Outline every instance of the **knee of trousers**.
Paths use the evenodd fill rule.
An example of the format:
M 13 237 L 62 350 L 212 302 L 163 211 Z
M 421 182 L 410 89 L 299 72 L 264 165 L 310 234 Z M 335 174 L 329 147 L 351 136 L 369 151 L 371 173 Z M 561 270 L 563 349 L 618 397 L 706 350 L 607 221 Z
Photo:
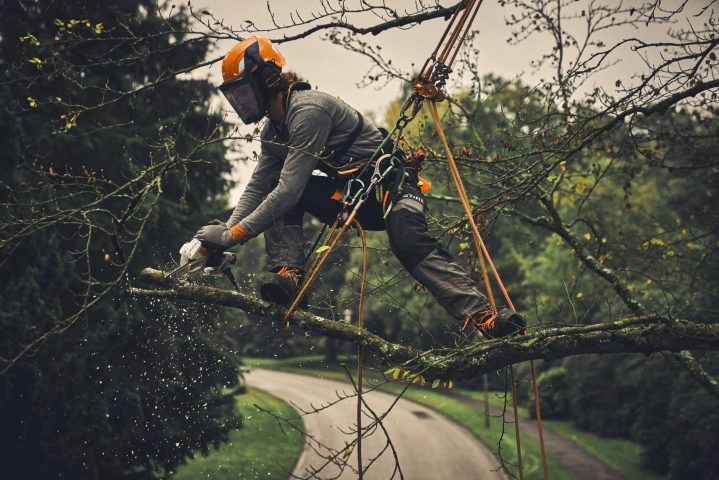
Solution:
M 301 267 L 305 260 L 303 230 L 301 225 L 286 225 L 280 221 L 264 232 L 265 244 L 269 270 L 282 266 Z
M 386 220 L 386 228 L 391 249 L 400 262 L 408 271 L 412 271 L 419 263 L 431 253 L 435 251 L 442 255 L 447 255 L 445 251 L 428 232 L 424 212 L 408 208 L 394 208 Z

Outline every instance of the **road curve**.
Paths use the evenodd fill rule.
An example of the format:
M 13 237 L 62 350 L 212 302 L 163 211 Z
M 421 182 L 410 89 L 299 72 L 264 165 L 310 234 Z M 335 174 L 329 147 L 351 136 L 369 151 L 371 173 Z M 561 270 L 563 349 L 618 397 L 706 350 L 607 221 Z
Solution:
M 439 413 L 411 401 L 400 399 L 383 423 L 395 446 L 404 477 L 409 480 L 472 479 L 506 479 L 504 475 L 495 471 L 499 462 L 487 447 L 466 430 Z M 351 394 L 351 389 L 346 383 L 277 371 L 254 369 L 246 377 L 247 383 L 292 403 L 306 411 L 337 399 L 337 392 Z M 351 397 L 312 415 L 303 416 L 307 436 L 337 450 L 353 440 L 356 414 L 356 401 Z M 336 479 L 356 479 L 356 451 L 352 452 L 347 460 L 352 467 L 343 469 L 331 463 L 313 477 L 312 472 L 327 462 L 321 454 L 327 455 L 327 451 L 318 452 L 317 444 L 309 439 L 293 473 L 297 478 Z M 364 480 L 384 480 L 392 478 L 395 462 L 391 452 L 387 451 L 377 459 L 364 476 Z M 386 446 L 386 440 L 381 430 L 364 439 L 362 456 L 365 467 Z M 366 403 L 378 414 L 387 410 L 396 397 L 377 391 L 365 394 Z M 371 422 L 365 415 L 363 425 Z

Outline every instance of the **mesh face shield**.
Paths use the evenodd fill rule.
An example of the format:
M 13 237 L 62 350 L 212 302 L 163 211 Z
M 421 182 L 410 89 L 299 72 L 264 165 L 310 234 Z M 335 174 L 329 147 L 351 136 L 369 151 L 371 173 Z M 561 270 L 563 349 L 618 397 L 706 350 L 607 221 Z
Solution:
M 264 97 L 255 79 L 248 75 L 243 75 L 235 79 L 225 82 L 220 86 L 220 90 L 227 100 L 237 113 L 243 123 L 248 124 L 254 123 L 262 119 L 266 111 Z

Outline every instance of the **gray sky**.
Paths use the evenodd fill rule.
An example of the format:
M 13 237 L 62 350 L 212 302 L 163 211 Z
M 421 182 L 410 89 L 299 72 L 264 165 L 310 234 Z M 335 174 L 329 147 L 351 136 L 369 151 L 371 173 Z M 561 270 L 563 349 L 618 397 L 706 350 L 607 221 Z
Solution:
M 284 44 L 279 47 L 288 62 L 287 68 L 295 70 L 319 89 L 341 97 L 350 104 L 362 111 L 380 112 L 389 102 L 397 97 L 400 89 L 399 81 L 395 81 L 378 91 L 371 87 L 359 89 L 356 84 L 371 65 L 370 60 L 322 40 L 323 34 L 319 32 L 307 38 L 294 42 Z M 510 31 L 504 23 L 504 13 L 496 0 L 485 0 L 474 26 L 480 30 L 481 65 L 488 72 L 493 72 L 512 78 L 526 74 L 529 57 L 517 52 L 518 48 L 506 44 Z M 391 30 L 375 36 L 367 35 L 363 39 L 375 45 L 380 45 L 386 57 L 406 71 L 410 71 L 412 63 L 421 64 L 428 57 L 446 26 L 444 19 L 435 19 L 407 30 Z M 249 18 L 258 26 L 270 24 L 265 0 L 205 0 L 203 5 L 216 16 L 224 18 L 228 24 L 240 25 Z M 296 9 L 305 17 L 310 12 L 319 10 L 319 0 L 270 0 L 279 21 L 289 22 L 289 11 Z M 361 25 L 376 22 L 376 17 L 369 15 L 357 20 Z M 415 1 L 401 1 L 387 2 L 411 9 Z M 224 52 L 233 45 L 232 41 L 218 43 L 219 53 Z M 214 82 L 221 83 L 220 68 L 214 68 L 211 77 Z M 533 54 L 542 50 L 537 42 L 533 42 Z M 446 2 L 442 4 L 451 5 L 455 2 Z M 280 35 L 270 34 L 271 39 Z
M 385 107 L 399 95 L 400 83 L 395 81 L 380 89 L 372 87 L 359 88 L 357 84 L 371 65 L 371 61 L 363 56 L 349 52 L 322 39 L 324 33 L 318 32 L 304 39 L 283 44 L 279 47 L 287 61 L 287 68 L 294 70 L 321 90 L 340 97 L 360 111 L 373 113 L 382 120 Z M 550 48 L 552 40 L 547 33 L 542 33 L 519 45 L 507 44 L 512 29 L 504 23 L 514 10 L 500 7 L 498 0 L 485 0 L 473 25 L 480 32 L 476 45 L 480 48 L 479 62 L 480 74 L 493 73 L 511 79 L 518 78 L 530 86 L 537 84 L 541 78 L 550 79 L 553 71 L 547 67 L 540 71 L 533 71 L 530 62 L 538 58 Z M 444 19 L 435 19 L 409 29 L 387 31 L 376 36 L 362 36 L 363 40 L 382 47 L 384 54 L 403 70 L 410 71 L 413 63 L 420 65 L 430 54 L 446 26 Z M 265 0 L 206 0 L 195 5 L 197 10 L 207 10 L 230 25 L 243 25 L 246 20 L 251 20 L 259 27 L 271 25 Z M 610 91 L 618 78 L 627 86 L 632 76 L 641 72 L 645 67 L 635 54 L 626 49 L 617 53 L 614 65 L 595 76 L 585 87 L 603 86 Z M 636 37 L 645 40 L 655 40 L 667 38 L 668 25 L 649 28 L 626 26 L 608 30 L 604 39 L 608 45 L 620 38 Z M 290 24 L 289 12 L 296 10 L 306 19 L 311 12 L 320 10 L 320 0 L 270 0 L 279 23 Z M 580 20 L 562 26 L 579 37 L 583 36 L 584 23 Z M 413 10 L 415 0 L 386 0 L 395 8 Z M 217 85 L 222 83 L 220 65 L 214 65 L 208 73 L 211 81 Z M 236 173 L 238 180 L 245 182 L 254 165 L 238 166 Z M 353 18 L 353 23 L 364 25 L 377 23 L 378 19 L 372 15 Z M 232 47 L 234 41 L 220 41 L 212 55 L 222 54 Z M 687 10 L 691 15 L 710 0 L 690 0 Z M 676 27 L 686 27 L 689 21 L 698 22 L 685 14 Z M 573 5 L 579 12 L 586 2 L 582 0 Z M 357 4 L 359 0 L 346 0 L 347 5 Z M 455 0 L 443 1 L 442 5 L 453 5 Z M 269 33 L 269 38 L 278 38 L 280 33 Z M 665 4 L 670 5 L 681 0 L 666 0 Z M 634 3 L 630 0 L 625 5 Z

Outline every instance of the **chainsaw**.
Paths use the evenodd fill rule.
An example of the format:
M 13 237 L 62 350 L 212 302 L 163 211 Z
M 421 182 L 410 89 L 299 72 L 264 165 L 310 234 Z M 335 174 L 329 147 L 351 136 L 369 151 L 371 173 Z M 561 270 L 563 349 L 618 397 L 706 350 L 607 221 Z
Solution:
M 166 279 L 180 280 L 178 279 L 186 280 L 193 277 L 208 276 L 226 276 L 232 284 L 235 290 L 239 292 L 239 287 L 231 270 L 231 266 L 237 262 L 237 258 L 235 254 L 230 252 L 219 250 L 211 250 L 203 246 L 199 240 L 195 239 L 183 244 L 179 251 L 180 255 L 180 266 L 165 275 Z

